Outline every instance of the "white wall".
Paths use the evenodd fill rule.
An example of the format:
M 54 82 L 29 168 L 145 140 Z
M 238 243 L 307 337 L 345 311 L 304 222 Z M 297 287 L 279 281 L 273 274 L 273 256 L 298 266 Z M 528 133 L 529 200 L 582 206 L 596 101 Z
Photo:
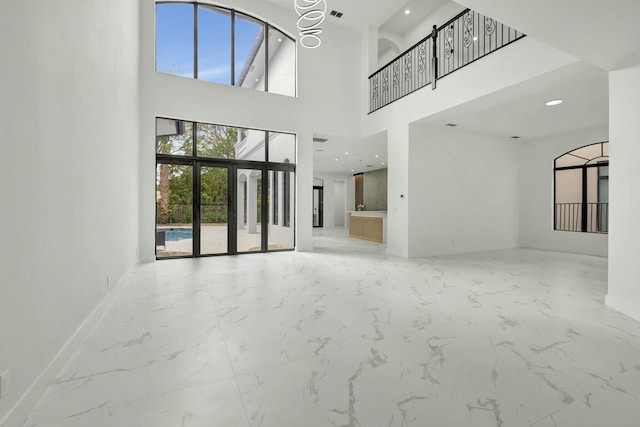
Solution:
M 154 259 L 155 181 L 155 117 L 160 116 L 252 128 L 297 133 L 296 212 L 296 243 L 298 250 L 312 250 L 312 198 L 313 158 L 312 135 L 318 133 L 357 137 L 360 132 L 361 99 L 360 84 L 363 75 L 361 67 L 361 40 L 358 33 L 327 23 L 323 28 L 321 48 L 307 49 L 298 46 L 298 97 L 296 98 L 189 79 L 155 72 L 154 67 L 154 4 L 154 0 L 140 0 L 142 6 L 141 61 L 142 102 L 140 152 L 140 251 L 143 260 L 150 261 Z M 230 6 L 267 21 L 291 35 L 297 36 L 292 10 L 258 0 L 236 0 Z
M 388 179 L 387 168 L 363 173 L 363 203 L 365 206 L 364 210 L 373 211 L 387 211 L 387 187 Z
M 609 272 L 607 304 L 640 321 L 640 262 L 638 262 L 640 250 L 640 229 L 637 224 L 640 211 L 640 168 L 637 163 L 640 158 L 640 119 L 640 87 L 638 83 L 640 76 L 640 67 L 609 72 L 610 100 L 610 178 L 609 197 L 611 209 L 609 219 Z
M 73 345 L 67 346 L 58 359 L 53 359 L 129 268 L 137 262 L 138 173 L 138 4 L 129 0 L 70 0 L 63 2 L 46 2 L 30 0 L 8 0 L 0 3 L 0 48 L 3 58 L 0 68 L 0 125 L 3 130 L 0 148 L 0 222 L 3 226 L 0 260 L 0 372 L 10 370 L 7 395 L 0 400 L 0 424 L 13 427 L 18 423 L 73 349 Z M 33 385 L 30 394 L 23 395 Z
M 525 247 L 548 250 L 579 253 L 600 256 L 607 256 L 607 235 L 603 234 L 557 231 L 553 230 L 554 197 L 553 192 L 553 175 L 554 159 L 567 152 L 585 145 L 609 140 L 607 125 L 592 128 L 577 130 L 569 133 L 537 140 L 515 142 L 520 148 L 519 156 L 520 180 L 519 200 L 520 208 L 520 230 L 521 246 Z
M 409 256 L 418 257 L 518 247 L 518 165 L 517 146 L 513 141 L 467 134 L 459 130 L 441 126 L 411 125 L 410 130 L 409 159 Z
M 440 27 L 461 12 L 465 7 L 452 1 L 447 0 L 437 9 L 420 23 L 404 34 L 402 48 L 403 51 L 409 48 L 430 34 L 431 34 L 433 25 Z
M 354 178 L 346 178 L 344 179 L 336 179 L 333 186 L 334 188 L 334 226 L 338 227 L 342 227 L 346 226 L 347 187 L 347 183 Z
M 408 174 L 406 166 L 409 162 L 408 145 L 408 124 L 465 103 L 577 62 L 574 58 L 539 42 L 531 38 L 527 37 L 439 80 L 437 90 L 426 88 L 417 91 L 365 117 L 362 122 L 364 136 L 368 136 L 388 129 L 388 232 L 387 253 L 406 257 L 408 253 L 408 214 L 406 202 L 411 196 L 408 192 Z M 368 91 L 361 102 L 368 108 Z M 405 199 L 399 198 L 404 193 Z M 369 37 L 368 33 L 362 37 Z
M 352 175 L 321 172 L 314 172 L 314 177 L 324 180 L 323 193 L 324 198 L 323 211 L 323 227 L 328 228 L 339 226 L 345 226 L 346 222 L 346 210 L 353 210 L 355 195 L 355 188 L 354 179 Z M 309 192 L 313 191 L 310 186 Z

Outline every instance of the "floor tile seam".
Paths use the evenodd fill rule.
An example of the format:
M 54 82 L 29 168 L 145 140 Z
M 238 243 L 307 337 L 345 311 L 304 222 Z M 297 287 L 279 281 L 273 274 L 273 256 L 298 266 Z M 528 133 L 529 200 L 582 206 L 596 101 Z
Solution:
M 145 319 L 141 317 L 130 321 L 111 319 L 118 322 L 118 325 L 129 327 L 140 325 L 166 329 L 168 330 L 173 325 L 198 324 L 207 319 L 185 319 L 173 318 L 167 319 L 168 323 L 156 322 L 151 322 L 155 319 Z M 218 325 L 218 320 L 214 309 L 210 311 L 196 312 L 188 312 L 188 316 L 192 315 L 205 317 L 206 316 L 211 316 L 211 320 L 215 320 L 214 325 Z M 113 326 L 113 323 L 109 324 Z M 144 330 L 144 327 L 140 328 Z
M 602 386 L 604 387 L 625 375 L 627 375 L 629 371 L 627 372 L 619 373 L 615 376 L 608 380 L 606 378 L 595 378 L 601 381 L 603 380 L 607 380 L 606 382 L 601 382 L 597 385 L 586 387 L 584 389 L 579 396 L 572 403 L 568 403 L 554 411 L 553 411 L 542 417 L 529 426 L 532 427 L 548 418 L 549 418 L 575 405 L 579 404 L 582 400 L 584 398 L 590 394 L 599 394 L 603 392 Z M 628 395 L 638 400 L 640 396 L 630 393 L 625 391 Z M 591 375 L 587 370 L 581 368 L 580 370 L 586 375 Z M 593 388 L 598 387 L 600 388 Z
M 111 400 L 107 400 L 108 407 L 114 409 L 126 407 L 131 407 L 146 402 L 152 402 L 156 399 L 169 396 L 174 393 L 178 393 L 184 391 L 195 390 L 225 381 L 227 381 L 234 378 L 234 375 L 227 375 L 227 376 L 200 384 L 189 386 L 183 386 L 181 387 L 175 386 L 163 392 L 153 394 L 145 396 L 137 397 L 132 400 L 119 402 L 114 402 Z M 57 423 L 71 418 L 68 415 L 63 418 L 59 419 L 48 418 L 45 422 L 50 423 Z
M 622 388 L 618 390 L 614 387 L 615 383 L 620 380 L 624 377 L 630 376 L 635 373 L 640 377 L 640 364 L 638 364 L 629 368 L 623 372 L 618 372 L 611 377 L 610 379 L 606 379 L 606 383 L 600 384 L 603 386 L 608 386 L 613 390 L 619 391 L 623 389 L 624 393 L 632 397 L 636 400 L 640 400 L 640 393 L 632 393 Z M 587 374 L 591 373 L 585 371 Z M 640 360 L 639 358 L 634 360 Z M 592 393 L 595 394 L 595 392 Z
M 220 332 L 227 356 L 228 362 L 231 369 L 236 386 L 236 389 L 241 402 L 247 424 L 247 427 L 251 426 L 250 418 L 248 414 L 247 405 L 243 396 L 238 379 L 238 376 L 236 372 L 229 348 L 223 328 L 217 312 L 214 309 L 215 314 L 219 327 Z M 213 305 L 213 297 L 209 291 L 209 296 Z
M 535 427 L 535 426 L 548 418 L 552 418 L 555 415 L 565 410 L 575 404 L 579 402 L 578 398 L 576 400 L 570 403 L 566 403 L 557 409 L 554 410 L 541 417 L 528 426 L 531 427 Z M 554 424 L 555 426 L 555 421 Z
M 179 331 L 184 328 L 177 328 L 176 326 L 180 327 L 198 325 L 203 325 L 209 328 L 215 328 L 220 329 L 220 325 L 214 313 L 210 313 L 214 315 L 211 320 L 215 320 L 215 323 L 210 323 L 204 322 L 208 319 L 199 319 L 176 321 L 172 320 L 170 323 L 164 324 L 156 324 L 144 322 L 139 322 L 145 326 L 139 329 L 143 331 L 150 333 L 154 336 L 153 332 L 166 332 Z M 95 346 L 94 339 L 101 339 L 106 335 L 107 335 L 114 330 L 112 328 L 111 331 L 101 331 L 97 338 L 92 337 L 88 337 L 79 344 L 78 348 L 85 345 L 89 351 L 98 352 L 102 353 L 106 349 L 93 349 L 90 347 Z M 130 327 L 137 323 L 121 322 L 118 324 L 125 327 Z M 111 348 L 117 347 L 117 343 L 111 345 Z M 121 331 L 116 331 L 118 336 L 121 336 Z

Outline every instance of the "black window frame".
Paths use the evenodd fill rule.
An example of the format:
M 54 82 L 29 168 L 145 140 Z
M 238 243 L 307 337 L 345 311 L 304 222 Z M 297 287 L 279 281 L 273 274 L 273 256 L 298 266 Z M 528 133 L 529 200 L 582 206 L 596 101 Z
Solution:
M 157 136 L 155 141 L 156 149 L 156 166 L 162 164 L 192 166 L 192 223 L 193 243 L 191 255 L 168 256 L 158 257 L 157 250 L 158 235 L 156 230 L 156 242 L 155 251 L 157 260 L 181 258 L 193 258 L 242 254 L 287 251 L 295 250 L 296 243 L 295 230 L 294 231 L 293 247 L 284 249 L 269 249 L 268 241 L 269 235 L 269 221 L 261 221 L 261 251 L 238 252 L 233 227 L 237 222 L 237 211 L 235 190 L 232 184 L 231 172 L 241 169 L 260 170 L 262 174 L 261 197 L 262 202 L 260 214 L 262 218 L 268 218 L 268 200 L 269 172 L 274 172 L 274 176 L 282 171 L 290 180 L 290 175 L 296 172 L 296 165 L 290 162 L 288 158 L 281 162 L 269 162 L 269 153 L 270 133 L 296 135 L 292 133 L 271 131 L 262 129 L 210 123 L 158 116 L 155 120 L 156 124 L 156 135 L 158 134 L 157 125 L 159 119 L 180 121 L 184 123 L 180 126 L 176 122 L 176 133 L 180 127 L 184 130 L 186 122 L 192 124 L 192 154 L 188 155 L 176 154 L 165 154 L 157 152 Z M 200 200 L 201 188 L 199 176 L 200 166 L 226 167 L 229 171 L 229 200 L 228 213 L 233 219 L 228 221 L 228 240 L 229 246 L 226 254 L 200 254 Z M 265 146 L 264 159 L 260 161 L 199 156 L 197 150 L 197 134 L 198 124 L 231 127 L 264 132 L 264 142 Z M 291 220 L 290 215 L 285 215 L 287 222 L 286 228 L 291 226 Z M 290 205 L 290 198 L 288 194 L 284 201 Z
M 553 180 L 553 231 L 560 231 L 608 234 L 608 217 L 609 209 L 608 202 L 600 203 L 600 185 L 601 176 L 600 171 L 604 166 L 609 167 L 608 141 L 602 141 L 575 148 L 562 154 L 554 159 Z M 557 203 L 558 179 L 558 171 L 581 170 L 581 200 L 577 202 Z M 590 188 L 588 177 L 588 171 L 593 168 L 597 168 L 596 183 L 597 202 L 588 202 L 588 196 Z M 600 144 L 600 155 L 593 158 L 583 157 L 573 154 L 579 150 Z M 585 163 L 566 166 L 557 166 L 558 160 L 567 155 L 580 159 Z M 607 153 L 605 156 L 605 145 L 607 145 Z M 606 177 L 608 183 L 608 173 Z
M 194 33 L 193 54 L 193 77 L 187 77 L 199 81 L 198 74 L 198 11 L 200 6 L 222 10 L 229 12 L 231 23 L 230 27 L 231 35 L 230 39 L 231 45 L 231 65 L 230 69 L 231 75 L 231 81 L 229 85 L 238 87 L 235 80 L 235 30 L 236 14 L 250 18 L 250 19 L 262 24 L 263 28 L 263 45 L 265 50 L 264 67 L 264 92 L 269 92 L 269 61 L 270 59 L 268 37 L 271 29 L 274 29 L 294 43 L 295 48 L 294 53 L 294 61 L 293 78 L 297 83 L 297 43 L 295 38 L 289 35 L 282 29 L 268 22 L 243 11 L 238 11 L 232 8 L 212 3 L 198 2 L 199 1 L 186 2 L 171 0 L 157 0 L 155 3 L 156 12 L 158 6 L 168 4 L 192 4 L 194 9 L 193 16 L 194 22 L 193 29 Z M 154 65 L 156 72 L 167 74 L 174 74 L 158 70 L 157 57 L 157 46 L 154 55 L 155 60 Z M 286 96 L 297 97 L 297 84 L 294 84 L 294 92 L 292 95 L 284 94 L 280 94 Z M 153 37 L 157 44 L 157 32 Z
M 273 186 L 271 199 L 272 209 L 272 225 L 278 225 L 279 215 L 279 198 L 278 194 L 279 186 L 279 179 L 280 171 L 273 171 Z

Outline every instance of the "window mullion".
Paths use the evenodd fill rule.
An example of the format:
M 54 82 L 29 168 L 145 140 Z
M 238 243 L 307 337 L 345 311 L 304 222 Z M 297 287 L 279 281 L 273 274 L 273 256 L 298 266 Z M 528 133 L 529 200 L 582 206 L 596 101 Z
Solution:
M 235 86 L 235 10 L 231 10 L 231 38 L 230 36 L 231 44 L 231 86 Z
M 194 79 L 198 79 L 198 3 L 194 3 Z

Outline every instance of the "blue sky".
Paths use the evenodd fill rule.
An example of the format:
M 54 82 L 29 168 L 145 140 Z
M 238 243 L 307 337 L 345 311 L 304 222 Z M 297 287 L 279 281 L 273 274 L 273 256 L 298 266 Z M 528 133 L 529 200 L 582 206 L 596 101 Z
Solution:
M 192 4 L 178 3 L 158 3 L 156 9 L 156 66 L 158 70 L 187 77 L 193 77 L 194 21 L 194 8 Z M 231 65 L 231 20 L 229 11 L 219 9 L 200 7 L 198 13 L 198 74 L 200 79 L 230 85 Z M 236 15 L 236 39 L 235 43 L 236 55 L 236 80 L 239 75 L 262 24 L 248 21 Z

